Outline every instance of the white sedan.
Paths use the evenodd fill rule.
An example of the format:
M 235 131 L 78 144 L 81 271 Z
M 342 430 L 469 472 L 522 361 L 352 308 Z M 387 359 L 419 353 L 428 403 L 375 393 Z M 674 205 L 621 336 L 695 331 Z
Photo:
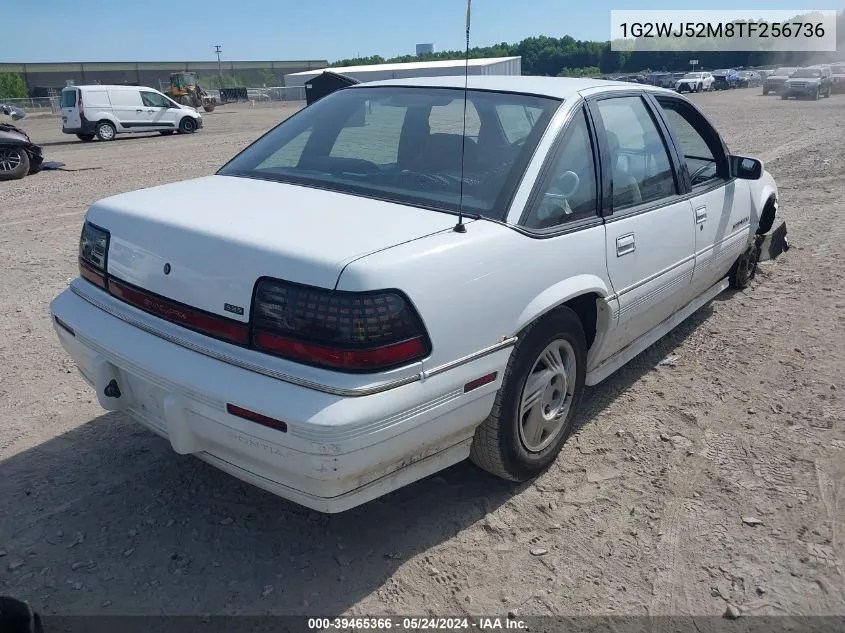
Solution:
M 195 456 L 247 482 L 314 509 L 338 513 L 466 459 L 510 481 L 530 479 L 553 463 L 567 438 L 585 386 L 600 382 L 730 285 L 747 286 L 759 261 L 786 249 L 785 223 L 776 223 L 777 187 L 758 160 L 731 155 L 717 132 L 692 102 L 668 89 L 597 80 L 490 76 L 469 78 L 465 120 L 462 76 L 359 84 L 336 92 L 299 112 L 256 141 L 213 176 L 117 195 L 89 207 L 79 247 L 79 277 L 50 304 L 57 336 L 106 409 L 122 411 L 169 440 L 175 452 Z

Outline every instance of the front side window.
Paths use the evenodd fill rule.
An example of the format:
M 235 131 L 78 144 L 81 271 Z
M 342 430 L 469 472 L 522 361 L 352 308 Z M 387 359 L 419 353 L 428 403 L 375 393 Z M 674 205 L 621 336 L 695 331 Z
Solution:
M 143 104 L 147 107 L 167 108 L 170 104 L 169 101 L 163 96 L 159 94 L 151 92 L 142 92 L 141 93 Z
M 561 142 L 553 157 L 551 166 L 539 188 L 539 192 L 524 222 L 526 228 L 537 230 L 548 229 L 576 220 L 596 216 L 597 212 L 596 178 L 591 143 L 584 113 L 580 111 L 568 125 Z
M 466 137 L 463 133 L 463 89 L 389 86 L 385 87 L 357 87 L 336 91 L 294 115 L 255 142 L 221 169 L 219 175 L 256 178 L 310 186 L 452 212 L 459 210 L 462 174 L 464 212 L 503 220 L 509 201 L 545 127 L 560 103 L 557 99 L 525 95 L 471 90 L 467 93 Z M 502 107 L 527 109 L 531 116 L 501 116 Z
M 674 99 L 658 98 L 668 125 L 679 146 L 687 165 L 693 187 L 705 184 L 719 178 L 724 171 L 723 153 L 716 139 L 716 133 L 700 115 L 687 105 Z
M 665 144 L 641 97 L 620 97 L 598 100 L 597 107 L 606 135 L 611 168 L 612 202 L 614 211 L 669 197 L 677 193 L 673 172 Z

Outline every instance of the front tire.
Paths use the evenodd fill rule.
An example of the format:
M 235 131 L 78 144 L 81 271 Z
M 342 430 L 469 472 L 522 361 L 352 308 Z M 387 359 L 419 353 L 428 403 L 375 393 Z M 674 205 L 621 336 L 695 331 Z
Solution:
M 763 93 L 762 91 L 763 96 L 767 96 L 769 94 L 769 90 L 765 88 L 763 88 Z
M 107 121 L 102 121 L 97 124 L 96 131 L 96 137 L 102 141 L 113 141 L 116 135 L 116 129 L 114 125 Z
M 187 134 L 191 134 L 197 131 L 197 123 L 193 118 L 189 117 L 185 117 L 180 121 L 179 128 L 180 133 Z
M 553 463 L 572 430 L 572 422 L 583 394 L 586 375 L 586 338 L 579 317 L 569 307 L 561 307 L 528 327 L 520 336 L 504 374 L 502 386 L 497 394 L 491 414 L 476 430 L 469 456 L 477 466 L 499 477 L 513 481 L 525 481 L 541 473 Z
M 745 251 L 734 263 L 729 273 L 729 283 L 731 288 L 741 290 L 747 288 L 756 275 L 758 262 L 760 255 L 760 248 L 755 243 Z
M 24 177 L 30 172 L 30 162 L 28 153 L 21 147 L 0 146 L 0 181 L 16 180 Z

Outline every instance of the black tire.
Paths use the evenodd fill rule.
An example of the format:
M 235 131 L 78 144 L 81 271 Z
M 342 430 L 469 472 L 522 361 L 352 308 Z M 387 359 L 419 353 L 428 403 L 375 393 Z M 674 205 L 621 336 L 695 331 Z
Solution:
M 40 173 L 42 170 L 43 160 L 38 160 L 37 162 L 33 162 L 32 158 L 30 158 L 30 162 L 29 175 L 34 175 Z
M 767 96 L 769 94 L 769 90 L 765 88 L 763 88 L 763 93 L 762 91 L 763 96 Z
M 821 95 L 820 89 L 816 89 L 816 90 L 812 98 L 813 98 L 814 101 L 818 101 L 820 99 L 820 95 Z
M 787 100 L 788 98 L 788 94 L 784 93 L 781 95 L 781 99 L 783 100 Z
M 30 172 L 30 161 L 28 153 L 23 149 L 19 147 L 0 146 L 0 181 L 16 180 L 24 177 Z
M 749 286 L 756 275 L 758 262 L 760 255 L 760 248 L 755 243 L 744 252 L 734 263 L 729 273 L 729 283 L 731 288 L 741 290 Z
M 583 327 L 576 313 L 567 307 L 561 307 L 527 327 L 520 335 L 504 374 L 502 386 L 497 394 L 491 414 L 476 430 L 470 453 L 471 460 L 479 467 L 501 478 L 513 481 L 525 481 L 541 473 L 553 463 L 572 430 L 572 422 L 578 408 L 584 389 L 586 374 L 586 342 Z M 560 427 L 544 439 L 548 444 L 538 451 L 529 451 L 522 438 L 522 422 L 518 413 L 523 389 L 542 352 L 557 339 L 563 341 L 571 347 L 575 364 L 575 382 L 569 408 Z
M 699 84 L 696 91 L 698 92 L 702 92 L 703 90 L 703 84 Z
M 90 142 L 94 140 L 95 136 L 95 134 L 78 134 L 76 135 L 79 140 L 83 142 Z
M 100 121 L 96 127 L 96 137 L 102 141 L 112 141 L 116 136 L 116 128 L 110 121 Z
M 198 126 L 195 120 L 191 117 L 183 117 L 180 122 L 179 127 L 179 132 L 185 134 L 191 134 L 196 132 Z
M 173 130 L 165 130 L 163 131 L 159 131 L 160 135 L 167 136 L 172 135 L 176 132 Z

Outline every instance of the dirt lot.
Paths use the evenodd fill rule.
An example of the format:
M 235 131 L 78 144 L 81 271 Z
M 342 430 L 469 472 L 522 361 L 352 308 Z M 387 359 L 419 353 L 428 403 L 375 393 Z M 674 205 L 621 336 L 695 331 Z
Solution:
M 223 108 L 206 117 L 206 128 L 194 136 L 123 138 L 111 143 L 83 144 L 61 134 L 56 118 L 22 122 L 50 158 L 82 172 L 48 172 L 13 183 L 0 183 L 0 250 L 2 254 L 0 344 L 0 593 L 21 596 L 45 613 L 176 614 L 409 614 L 506 614 L 693 614 L 722 615 L 730 602 L 747 614 L 845 614 L 845 334 L 845 201 L 845 95 L 816 102 L 786 102 L 745 90 L 695 96 L 720 128 L 733 151 L 761 157 L 780 183 L 782 214 L 789 224 L 793 249 L 775 263 L 764 264 L 751 290 L 719 298 L 612 378 L 587 393 L 579 427 L 552 469 L 533 483 L 520 486 L 499 482 L 465 463 L 351 512 L 330 517 L 310 512 L 240 482 L 192 458 L 175 455 L 166 442 L 118 414 L 105 414 L 58 344 L 48 317 L 48 303 L 76 274 L 76 250 L 84 209 L 97 198 L 142 187 L 208 174 L 284 116 L 279 108 Z

